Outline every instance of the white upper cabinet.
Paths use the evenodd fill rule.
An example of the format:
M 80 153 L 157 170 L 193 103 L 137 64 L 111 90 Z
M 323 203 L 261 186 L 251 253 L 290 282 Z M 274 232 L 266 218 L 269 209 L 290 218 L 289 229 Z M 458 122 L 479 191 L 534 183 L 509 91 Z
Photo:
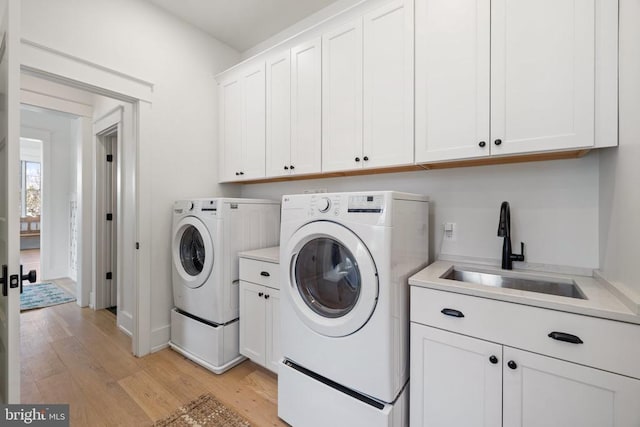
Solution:
M 257 62 L 244 67 L 222 81 L 219 86 L 220 112 L 220 181 L 234 181 L 260 178 L 265 176 L 265 67 L 264 62 Z
M 617 138 L 615 85 L 616 79 L 617 3 L 604 0 L 492 0 L 416 0 L 416 162 L 433 162 L 486 156 L 565 150 L 615 145 Z
M 492 154 L 504 154 L 594 146 L 595 74 L 595 0 L 493 0 L 491 4 L 491 118 Z
M 415 103 L 416 125 L 416 161 L 433 161 L 484 156 L 489 155 L 490 125 L 490 0 L 418 0 L 415 5 L 416 21 L 416 98 Z
M 362 144 L 363 138 L 363 69 L 362 17 L 324 34 L 322 40 L 323 51 L 322 66 L 322 168 L 323 172 L 354 169 L 362 167 L 363 148 Z
M 364 15 L 364 46 L 363 67 L 364 115 L 363 158 L 366 167 L 380 167 L 394 165 L 412 164 L 414 159 L 413 119 L 414 115 L 414 75 L 413 68 L 414 49 L 413 0 L 395 0 Z
M 284 175 L 289 175 L 289 168 L 291 163 L 291 79 L 290 52 L 288 50 L 266 61 L 266 69 L 266 175 L 272 177 Z
M 230 181 L 238 179 L 237 173 L 240 172 L 242 159 L 242 138 L 243 106 L 241 80 L 238 76 L 234 76 L 221 82 L 219 86 L 219 107 L 220 157 L 219 161 L 220 171 L 220 181 Z
M 317 38 L 299 45 L 291 49 L 291 158 L 290 173 L 295 174 L 303 174 L 320 172 L 321 168 L 321 107 L 322 103 L 321 76 L 321 40 Z

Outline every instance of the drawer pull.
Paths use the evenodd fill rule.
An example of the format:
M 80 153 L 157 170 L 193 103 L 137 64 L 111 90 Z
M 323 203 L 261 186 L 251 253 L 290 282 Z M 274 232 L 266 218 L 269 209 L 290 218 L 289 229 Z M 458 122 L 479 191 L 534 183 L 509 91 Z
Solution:
M 270 277 L 270 273 L 266 271 L 263 271 L 259 274 L 262 276 L 266 277 Z
M 269 299 L 270 295 L 269 294 L 265 294 L 264 298 L 267 299 Z
M 259 292 L 258 295 L 260 297 L 261 297 L 265 294 L 263 292 Z
M 453 309 L 447 308 L 445 308 L 441 310 L 441 313 L 445 315 L 454 317 L 461 318 L 465 317 L 463 313 L 461 311 Z
M 561 332 L 557 332 L 555 331 L 548 334 L 549 337 L 556 340 L 575 344 L 583 344 L 583 341 L 577 336 L 570 334 Z

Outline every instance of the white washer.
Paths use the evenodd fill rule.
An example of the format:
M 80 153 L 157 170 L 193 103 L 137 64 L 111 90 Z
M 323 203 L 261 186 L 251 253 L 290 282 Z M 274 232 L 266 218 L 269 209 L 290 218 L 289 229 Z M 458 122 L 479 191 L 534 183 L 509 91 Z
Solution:
M 274 201 L 254 199 L 211 198 L 178 201 L 174 203 L 172 235 L 172 282 L 175 308 L 171 312 L 171 347 L 188 357 L 215 372 L 222 372 L 242 360 L 238 350 L 239 289 L 238 252 L 277 245 L 279 238 L 280 204 Z
M 300 426 L 346 425 L 363 426 L 405 426 L 408 422 L 407 388 L 409 363 L 408 277 L 426 266 L 428 257 L 428 202 L 425 196 L 394 192 L 373 191 L 367 192 L 283 196 L 281 238 L 281 348 L 285 360 L 279 371 L 279 416 L 291 425 Z M 308 395 L 319 396 L 324 398 L 301 398 Z

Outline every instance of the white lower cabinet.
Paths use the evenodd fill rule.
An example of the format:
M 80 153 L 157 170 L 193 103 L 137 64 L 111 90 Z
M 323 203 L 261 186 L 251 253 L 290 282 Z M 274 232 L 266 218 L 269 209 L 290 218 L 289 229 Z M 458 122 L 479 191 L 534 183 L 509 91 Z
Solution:
M 637 363 L 634 340 L 638 337 L 638 326 L 566 313 L 421 288 L 412 288 L 411 298 L 410 405 L 410 426 L 521 427 L 640 427 L 640 379 L 619 374 Z M 607 360 L 616 360 L 611 372 L 584 364 L 586 352 L 592 355 L 597 349 L 607 353 Z M 562 334 L 570 341 L 551 337 L 573 326 L 568 316 L 575 318 L 575 325 L 598 322 L 592 334 L 580 332 L 581 343 L 571 342 L 578 337 L 571 328 Z M 618 324 L 622 327 L 631 327 L 625 335 L 615 334 L 619 343 L 618 347 L 605 348 L 601 347 Z M 563 353 L 566 360 L 544 354 L 558 354 L 556 347 Z M 549 318 L 554 325 L 548 332 L 546 324 Z M 594 365 L 603 365 L 599 358 L 592 358 Z M 525 322 L 541 326 L 526 329 Z M 531 351 L 514 348 L 521 344 Z M 477 337 L 468 336 L 473 328 Z M 488 341 L 499 336 L 501 342 Z M 520 316 L 512 310 L 522 310 Z M 492 303 L 485 307 L 486 300 Z
M 276 373 L 281 358 L 280 341 L 279 290 L 270 286 L 274 286 L 272 278 L 273 274 L 269 275 L 273 270 L 273 266 L 277 268 L 277 264 L 267 263 L 260 261 L 241 259 L 240 268 L 240 334 L 239 340 L 240 346 L 240 353 L 260 365 Z M 247 276 L 256 276 L 255 281 L 268 284 L 253 283 L 246 280 Z

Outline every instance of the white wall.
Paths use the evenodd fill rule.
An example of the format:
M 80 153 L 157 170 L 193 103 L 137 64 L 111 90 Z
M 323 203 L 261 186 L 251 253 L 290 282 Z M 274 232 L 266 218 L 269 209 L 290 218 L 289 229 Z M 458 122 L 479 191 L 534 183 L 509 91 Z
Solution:
M 620 147 L 604 150 L 601 155 L 600 170 L 600 258 L 602 274 L 609 280 L 634 289 L 640 294 L 640 277 L 638 270 L 640 251 L 640 170 L 639 166 L 640 156 L 640 25 L 640 2 L 636 0 L 620 0 L 620 15 L 619 123 Z
M 325 189 L 329 191 L 396 190 L 428 195 L 432 202 L 430 208 L 430 224 L 432 232 L 430 239 L 430 258 L 435 260 L 440 252 L 444 222 L 455 222 L 457 226 L 457 241 L 445 242 L 441 249 L 443 254 L 476 258 L 480 261 L 499 263 L 503 239 L 497 237 L 500 203 L 505 200 L 511 204 L 512 240 L 514 251 L 519 251 L 519 241 L 525 241 L 526 258 L 529 263 L 592 269 L 598 267 L 598 153 L 591 153 L 583 158 L 578 159 L 402 173 L 321 179 L 317 180 L 245 185 L 242 190 L 242 197 L 266 197 L 279 199 L 282 195 L 300 193 L 308 189 Z
M 155 347 L 166 344 L 169 336 L 169 311 L 172 306 L 170 250 L 171 208 L 174 199 L 237 194 L 233 186 L 223 188 L 217 185 L 217 123 L 216 81 L 213 76 L 239 60 L 239 53 L 200 31 L 147 2 L 136 0 L 22 0 L 22 37 L 27 40 L 140 79 L 153 83 L 152 107 L 145 129 L 150 129 L 150 137 L 139 142 L 141 171 L 140 182 L 149 182 L 149 192 L 143 196 L 150 204 L 145 207 L 152 215 L 139 220 L 151 226 L 149 241 L 141 241 L 141 248 L 151 260 L 148 274 L 151 284 L 151 328 L 155 331 L 150 344 Z
M 43 143 L 42 181 L 43 195 L 41 211 L 41 221 L 42 227 L 41 246 L 42 260 L 40 280 L 45 280 L 69 277 L 69 263 L 70 233 L 69 221 L 70 213 L 70 202 L 73 196 L 75 160 L 74 144 L 71 131 L 74 118 L 61 114 L 43 111 L 39 112 L 23 109 L 21 115 L 22 136 L 36 138 L 40 135 L 47 134 Z

